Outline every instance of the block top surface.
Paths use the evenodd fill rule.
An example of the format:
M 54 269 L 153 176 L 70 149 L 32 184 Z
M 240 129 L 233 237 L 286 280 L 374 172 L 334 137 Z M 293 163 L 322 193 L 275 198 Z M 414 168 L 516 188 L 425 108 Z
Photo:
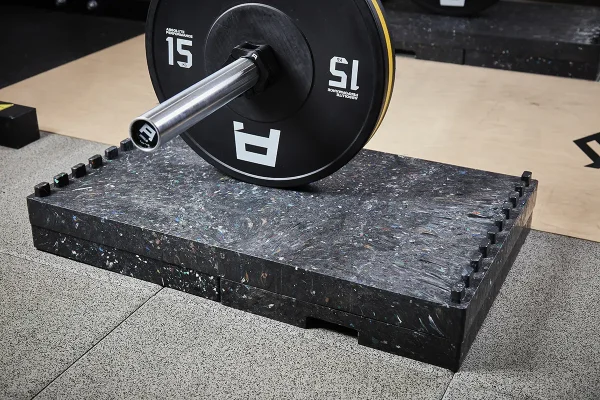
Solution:
M 115 160 L 106 160 L 101 168 L 88 170 L 88 174 L 63 188 L 53 188 L 52 196 L 29 200 L 113 221 L 256 257 L 354 283 L 441 304 L 449 303 L 451 287 L 458 281 L 499 213 L 518 183 L 520 178 L 366 150 L 362 151 L 353 161 L 332 176 L 297 190 L 286 190 L 261 187 L 237 181 L 222 174 L 177 139 L 155 154 L 149 154 L 138 151 L 121 152 Z

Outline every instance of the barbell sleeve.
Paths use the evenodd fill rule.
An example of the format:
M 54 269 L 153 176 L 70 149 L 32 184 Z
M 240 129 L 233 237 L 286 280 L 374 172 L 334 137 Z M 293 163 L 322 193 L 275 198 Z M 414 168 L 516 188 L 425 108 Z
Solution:
M 130 136 L 135 146 L 144 151 L 149 152 L 155 151 L 161 146 L 180 135 L 188 129 L 255 86 L 260 77 L 259 69 L 253 61 L 247 58 L 239 58 L 211 75 L 167 100 L 135 119 L 130 126 Z

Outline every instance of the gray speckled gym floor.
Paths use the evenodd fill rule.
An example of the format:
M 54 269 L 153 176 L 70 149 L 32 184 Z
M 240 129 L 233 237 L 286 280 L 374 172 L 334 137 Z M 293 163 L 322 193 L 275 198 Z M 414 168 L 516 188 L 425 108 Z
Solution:
M 309 399 L 363 398 L 372 399 L 599 399 L 600 391 L 600 244 L 534 231 L 525 244 L 460 371 L 456 373 L 361 346 L 352 337 L 321 329 L 304 330 L 223 306 L 217 303 L 37 251 L 33 248 L 25 198 L 36 184 L 104 149 L 105 145 L 47 133 L 38 141 L 18 151 L 0 147 L 0 373 L 0 399 L 106 398 Z
M 105 149 L 106 145 L 46 133 L 40 140 L 18 151 L 0 147 L 0 399 L 126 399 L 154 398 L 259 399 L 540 399 L 600 399 L 600 244 L 536 231 L 531 233 L 498 296 L 461 370 L 457 373 L 357 345 L 356 338 L 321 329 L 304 330 L 223 306 L 217 303 L 37 251 L 33 246 L 25 199 L 37 184 Z M 38 44 L 36 63 L 29 62 L 22 42 L 4 40 L 0 68 L 0 88 L 142 32 L 143 23 L 95 20 L 56 13 L 54 23 L 47 12 L 9 14 L 0 8 L 0 26 L 12 33 L 29 23 L 46 32 L 44 40 L 34 34 L 26 47 Z M 73 42 L 58 40 L 66 23 L 74 29 L 104 30 L 112 35 L 92 35 L 73 48 Z

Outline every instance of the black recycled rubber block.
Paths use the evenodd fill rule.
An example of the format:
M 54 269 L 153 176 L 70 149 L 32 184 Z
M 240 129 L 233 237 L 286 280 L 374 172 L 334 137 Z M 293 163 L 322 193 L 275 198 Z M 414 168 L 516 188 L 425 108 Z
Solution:
M 307 322 L 310 318 L 328 322 L 354 330 L 358 333 L 358 342 L 366 346 L 401 355 L 447 368 L 454 368 L 453 361 L 456 357 L 456 346 L 447 339 L 408 329 L 315 304 L 299 301 L 293 298 L 227 280 L 222 278 L 221 283 L 222 303 L 228 306 L 304 328 L 308 327 Z
M 142 280 L 216 301 L 220 301 L 219 286 L 219 278 L 215 277 L 193 270 L 176 266 L 154 259 L 145 257 L 98 243 L 92 242 L 32 225 L 32 231 L 34 244 L 37 249 L 107 270 Z
M 504 0 L 472 18 L 446 16 L 429 13 L 410 1 L 398 0 L 389 0 L 384 3 L 389 26 L 396 50 L 421 59 L 541 74 L 592 80 L 598 79 L 600 68 L 600 7 L 566 4 L 539 3 Z
M 407 357 L 457 371 L 465 357 L 482 323 L 528 234 L 531 220 L 524 227 L 520 228 L 511 252 L 502 256 L 503 265 L 499 263 L 492 268 L 486 267 L 488 272 L 478 283 L 479 287 L 476 301 L 484 303 L 479 310 L 467 315 L 468 325 L 464 326 L 464 336 L 461 342 L 416 330 L 405 329 L 398 326 L 319 305 L 227 280 L 221 278 L 221 301 L 224 305 L 304 328 L 310 320 L 322 321 L 356 331 L 359 344 Z
M 285 309 L 291 301 L 302 305 L 296 319 L 285 321 L 302 326 L 302 318 L 314 318 L 352 328 L 349 324 L 377 324 L 382 330 L 357 329 L 361 343 L 456 370 L 465 356 L 529 230 L 538 183 L 527 174 L 520 178 L 366 150 L 338 172 L 316 183 L 294 190 L 267 188 L 240 182 L 219 173 L 177 138 L 157 153 L 111 150 L 101 164 L 67 181 L 62 174 L 55 185 L 37 185 L 35 194 L 28 197 L 29 213 L 37 248 L 71 258 L 79 243 L 90 250 L 78 260 L 104 268 L 97 246 L 111 248 L 132 256 L 219 278 L 223 303 L 282 321 L 280 317 L 239 300 L 240 290 L 281 301 Z M 54 232 L 68 239 L 62 248 L 53 247 L 54 241 L 43 238 Z M 141 263 L 136 272 L 112 269 L 158 283 L 159 277 L 145 277 Z M 373 339 L 394 344 L 394 348 L 374 344 Z M 167 268 L 159 276 L 171 273 Z

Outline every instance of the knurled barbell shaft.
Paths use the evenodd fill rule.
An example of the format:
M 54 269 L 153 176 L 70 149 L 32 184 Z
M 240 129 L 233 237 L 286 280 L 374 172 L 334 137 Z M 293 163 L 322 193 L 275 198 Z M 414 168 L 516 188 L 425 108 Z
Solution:
M 136 146 L 144 151 L 151 152 L 183 133 L 188 129 L 255 86 L 259 79 L 259 70 L 255 63 L 247 58 L 239 58 L 213 74 L 155 107 L 134 120 L 130 126 L 130 136 Z

